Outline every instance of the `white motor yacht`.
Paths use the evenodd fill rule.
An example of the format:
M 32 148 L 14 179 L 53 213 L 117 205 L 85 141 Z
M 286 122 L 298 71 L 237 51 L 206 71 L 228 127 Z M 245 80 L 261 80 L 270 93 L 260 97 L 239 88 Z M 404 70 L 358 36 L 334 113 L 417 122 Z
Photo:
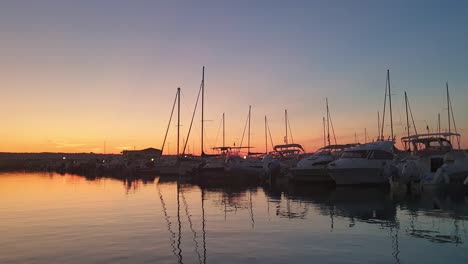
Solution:
M 414 183 L 422 182 L 424 184 L 435 184 L 440 183 L 442 179 L 439 177 L 435 177 L 437 171 L 445 164 L 444 157 L 445 155 L 454 151 L 451 143 L 449 139 L 451 137 L 458 137 L 461 135 L 454 133 L 430 133 L 426 134 L 417 134 L 405 137 L 401 139 L 405 146 L 410 149 L 409 156 L 402 160 L 398 165 L 400 174 L 392 177 L 393 182 L 395 182 L 406 184 L 411 182 Z M 452 155 L 447 156 L 449 162 L 462 160 L 463 155 L 450 154 Z
M 399 172 L 396 166 L 396 149 L 394 146 L 394 141 L 376 141 L 378 142 L 369 143 L 356 146 L 348 149 L 343 152 L 340 158 L 330 163 L 327 168 L 330 175 L 337 185 L 354 185 L 377 184 L 389 184 L 389 177 Z
M 327 165 L 332 162 L 339 158 L 342 153 L 346 149 L 356 146 L 356 144 L 347 144 L 345 145 L 329 145 L 320 149 L 312 155 L 304 158 L 300 160 L 294 168 L 290 169 L 291 174 L 291 178 L 293 181 L 316 182 L 333 182 L 333 179 L 329 175 L 327 169 Z

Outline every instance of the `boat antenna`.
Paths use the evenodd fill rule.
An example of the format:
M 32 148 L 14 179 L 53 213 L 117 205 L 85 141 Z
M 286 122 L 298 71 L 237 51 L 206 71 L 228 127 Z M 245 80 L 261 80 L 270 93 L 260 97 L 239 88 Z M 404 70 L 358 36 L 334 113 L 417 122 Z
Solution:
M 387 68 L 387 78 L 388 84 L 389 102 L 390 113 L 391 131 L 391 139 L 393 142 L 394 138 L 393 123 L 392 107 L 391 94 L 390 76 L 389 70 Z
M 163 152 L 167 137 L 170 126 L 174 111 L 178 96 L 179 96 L 179 92 L 177 90 L 173 105 L 171 112 L 170 118 L 168 124 L 165 134 L 163 142 L 161 149 L 161 157 Z

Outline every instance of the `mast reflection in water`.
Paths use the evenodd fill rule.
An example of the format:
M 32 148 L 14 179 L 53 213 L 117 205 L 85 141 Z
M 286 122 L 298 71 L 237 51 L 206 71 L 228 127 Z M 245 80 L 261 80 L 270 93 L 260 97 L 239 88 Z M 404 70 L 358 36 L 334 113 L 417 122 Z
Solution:
M 424 193 L 417 196 L 409 196 L 386 189 L 364 188 L 359 189 L 282 185 L 264 187 L 240 184 L 224 186 L 200 185 L 183 182 L 175 178 L 150 177 L 144 181 L 127 179 L 121 180 L 106 178 L 86 178 L 82 176 L 32 173 L 0 173 L 0 263 L 117 263 L 144 263 L 148 262 L 167 263 L 308 263 L 312 261 L 332 263 L 357 263 L 368 262 L 391 263 L 431 263 L 449 262 L 464 263 L 468 262 L 467 247 L 468 198 L 464 194 Z

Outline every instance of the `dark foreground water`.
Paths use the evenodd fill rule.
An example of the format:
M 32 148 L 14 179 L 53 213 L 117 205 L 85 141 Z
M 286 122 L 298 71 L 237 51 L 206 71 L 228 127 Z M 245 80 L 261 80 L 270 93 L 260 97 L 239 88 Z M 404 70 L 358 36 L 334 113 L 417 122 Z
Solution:
M 425 193 L 417 197 L 410 197 L 383 189 L 337 189 L 290 186 L 262 187 L 204 187 L 157 178 L 153 181 L 122 181 L 111 179 L 87 179 L 81 176 L 31 173 L 0 173 L 0 263 L 313 263 L 468 263 L 468 198 L 463 195 L 454 195 Z

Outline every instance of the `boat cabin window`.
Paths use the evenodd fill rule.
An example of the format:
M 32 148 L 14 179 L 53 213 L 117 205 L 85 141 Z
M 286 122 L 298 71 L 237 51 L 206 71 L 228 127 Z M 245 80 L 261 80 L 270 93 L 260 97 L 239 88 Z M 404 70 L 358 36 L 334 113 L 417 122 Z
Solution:
M 368 151 L 366 150 L 352 150 L 348 151 L 345 151 L 341 156 L 341 158 L 367 158 L 368 154 Z
M 392 160 L 393 158 L 393 154 L 389 152 L 381 150 L 375 150 L 373 151 L 372 151 L 369 157 L 371 159 L 377 159 L 388 160 Z

